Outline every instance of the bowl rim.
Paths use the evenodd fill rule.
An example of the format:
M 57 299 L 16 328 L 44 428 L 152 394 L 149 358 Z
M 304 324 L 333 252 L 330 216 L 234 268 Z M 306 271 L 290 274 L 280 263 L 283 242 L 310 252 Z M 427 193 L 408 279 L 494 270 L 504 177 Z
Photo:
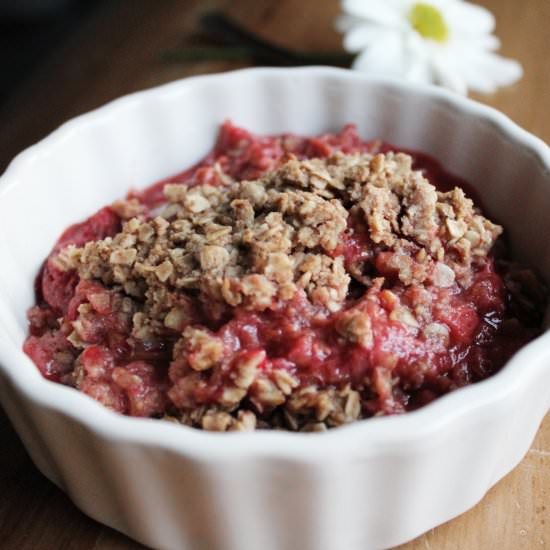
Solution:
M 108 410 L 90 397 L 66 386 L 44 379 L 30 359 L 11 339 L 3 325 L 2 303 L 0 300 L 0 371 L 13 386 L 35 404 L 70 418 L 106 439 L 161 448 L 206 462 L 257 457 L 267 457 L 311 463 L 325 462 L 328 457 L 350 456 L 360 448 L 362 455 L 373 456 L 408 445 L 420 445 L 444 427 L 454 424 L 467 414 L 489 407 L 498 412 L 498 403 L 527 385 L 550 363 L 550 330 L 544 333 L 517 352 L 499 372 L 490 378 L 442 396 L 423 408 L 403 415 L 373 418 L 355 422 L 320 434 L 309 434 L 280 431 L 257 431 L 249 433 L 213 433 L 154 419 L 128 417 Z M 312 66 L 296 68 L 250 68 L 227 72 L 189 77 L 124 96 L 66 122 L 53 132 L 15 157 L 0 179 L 0 199 L 14 185 L 23 184 L 18 178 L 19 169 L 44 153 L 51 144 L 68 137 L 70 133 L 90 124 L 98 117 L 108 117 L 127 104 L 192 86 L 197 82 L 214 81 L 220 86 L 226 81 L 248 77 L 271 77 L 290 78 L 298 72 L 320 78 L 355 80 L 430 99 L 488 123 L 535 157 L 550 179 L 550 148 L 540 139 L 524 130 L 502 113 L 495 109 L 435 86 L 405 83 L 393 78 L 371 76 L 333 67 Z M 234 445 L 228 445 L 227 437 L 235 438 Z

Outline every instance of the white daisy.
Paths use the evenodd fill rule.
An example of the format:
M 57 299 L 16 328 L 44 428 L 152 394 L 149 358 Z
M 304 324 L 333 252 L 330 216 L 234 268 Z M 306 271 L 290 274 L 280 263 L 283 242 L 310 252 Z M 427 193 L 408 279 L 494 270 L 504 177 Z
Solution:
M 491 12 L 480 6 L 461 0 L 427 0 L 420 2 L 413 0 L 342 0 L 343 15 L 337 20 L 337 29 L 344 33 L 344 46 L 347 51 L 358 54 L 353 63 L 353 68 L 365 72 L 401 77 L 409 81 L 439 84 L 465 95 L 469 89 L 481 93 L 493 93 L 498 87 L 509 85 L 520 79 L 523 73 L 521 65 L 516 61 L 504 58 L 494 53 L 500 46 L 498 38 L 493 35 L 495 20 Z

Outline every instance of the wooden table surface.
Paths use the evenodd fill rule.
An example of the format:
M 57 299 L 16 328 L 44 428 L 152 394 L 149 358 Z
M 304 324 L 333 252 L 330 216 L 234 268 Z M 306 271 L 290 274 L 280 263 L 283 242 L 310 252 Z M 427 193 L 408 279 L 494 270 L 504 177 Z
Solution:
M 162 59 L 161 53 L 186 44 L 196 28 L 197 16 L 212 8 L 221 8 L 263 37 L 286 46 L 316 51 L 331 51 L 340 48 L 340 37 L 332 30 L 332 22 L 339 10 L 338 0 L 132 0 L 111 0 L 71 36 L 24 85 L 0 111 L 0 170 L 20 150 L 44 136 L 65 120 L 96 107 L 120 95 L 193 74 L 221 71 L 246 66 L 239 62 L 204 62 L 189 64 L 168 63 Z M 0 411 L 0 548 L 4 550 L 56 549 L 109 550 L 143 548 L 131 540 L 91 520 L 78 511 L 66 496 L 37 472 L 4 414 Z M 505 550 L 550 548 L 550 414 L 543 424 L 531 449 L 521 464 L 491 490 L 477 506 L 460 517 L 425 534 L 399 549 L 457 550 L 498 549 Z M 520 59 L 526 74 L 520 83 L 493 96 L 477 98 L 502 110 L 523 127 L 550 143 L 550 117 L 546 111 L 550 95 L 550 39 L 550 2 L 546 0 L 482 0 L 497 16 L 497 33 L 503 41 L 503 54 Z

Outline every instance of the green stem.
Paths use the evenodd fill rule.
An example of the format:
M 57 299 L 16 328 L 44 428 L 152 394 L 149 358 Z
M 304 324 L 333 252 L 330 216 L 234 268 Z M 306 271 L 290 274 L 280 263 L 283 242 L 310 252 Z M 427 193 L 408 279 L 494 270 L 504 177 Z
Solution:
M 282 59 L 280 55 L 275 58 L 264 52 L 259 52 L 256 48 L 246 46 L 216 47 L 207 46 L 203 47 L 191 47 L 163 52 L 162 57 L 165 61 L 174 62 L 228 61 L 248 61 L 253 60 L 261 63 L 277 65 L 349 65 L 354 57 L 342 52 L 294 52 L 286 59 Z
M 164 52 L 161 57 L 166 61 L 177 62 L 221 61 L 228 60 L 239 60 L 250 59 L 254 57 L 254 53 L 252 49 L 245 47 L 233 47 L 229 48 L 211 47 L 190 47 Z

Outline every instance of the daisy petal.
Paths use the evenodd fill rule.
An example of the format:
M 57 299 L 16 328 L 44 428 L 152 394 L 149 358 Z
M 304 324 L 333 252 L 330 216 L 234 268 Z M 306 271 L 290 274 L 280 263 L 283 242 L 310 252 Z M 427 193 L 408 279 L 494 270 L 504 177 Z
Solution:
M 497 88 L 496 83 L 491 79 L 489 75 L 479 70 L 472 66 L 461 72 L 468 88 L 475 92 L 483 94 L 491 94 L 495 92 Z
M 353 63 L 353 68 L 364 72 L 396 76 L 403 76 L 405 65 L 404 47 L 402 42 L 402 38 L 399 32 L 391 31 L 386 31 L 379 38 L 377 42 L 357 56 Z
M 474 47 L 478 49 L 494 51 L 499 49 L 501 45 L 500 40 L 494 35 L 489 34 L 485 35 L 473 36 L 468 37 L 468 42 L 470 47 Z
M 467 95 L 467 86 L 465 80 L 458 70 L 450 58 L 443 62 L 437 59 L 433 60 L 433 66 L 435 81 L 442 86 L 462 95 Z
M 453 33 L 466 34 L 489 34 L 493 32 L 495 28 L 495 17 L 489 10 L 481 6 L 467 2 L 459 1 L 450 2 L 442 7 L 443 14 Z
M 392 3 L 382 0 L 342 0 L 342 8 L 345 13 L 382 25 L 389 27 L 398 27 L 403 25 L 402 17 L 400 11 L 395 8 Z
M 437 58 L 440 66 L 444 65 L 450 68 L 464 80 L 468 88 L 475 92 L 487 94 L 495 92 L 499 87 L 509 85 L 521 78 L 523 70 L 518 62 L 504 58 L 490 51 L 481 50 L 474 44 L 466 44 L 462 43 L 451 48 Z
M 482 86 L 471 85 L 472 90 L 484 93 L 490 93 L 494 91 L 499 87 L 508 86 L 518 81 L 523 75 L 523 70 L 521 64 L 514 60 L 502 57 L 491 52 L 481 52 L 474 65 L 479 73 L 485 75 L 486 79 L 492 83 L 494 89 L 490 90 L 490 86 L 480 87 Z
M 364 23 L 358 25 L 346 33 L 344 37 L 343 44 L 345 49 L 350 52 L 358 52 L 372 45 L 377 42 L 381 35 L 381 33 L 387 32 L 379 26 L 374 24 Z
M 411 56 L 406 70 L 404 76 L 407 81 L 415 83 L 433 83 L 433 76 L 430 65 L 427 59 Z
M 430 63 L 430 47 L 417 33 L 413 33 L 405 38 L 406 58 L 404 73 L 405 79 L 410 82 L 421 83 L 433 83 L 433 76 Z
M 464 50 L 468 51 L 474 49 L 477 51 L 495 51 L 499 49 L 501 45 L 500 39 L 494 35 L 486 34 L 488 35 L 471 35 L 467 36 L 463 35 L 459 37 L 452 37 L 445 46 L 449 50 Z

